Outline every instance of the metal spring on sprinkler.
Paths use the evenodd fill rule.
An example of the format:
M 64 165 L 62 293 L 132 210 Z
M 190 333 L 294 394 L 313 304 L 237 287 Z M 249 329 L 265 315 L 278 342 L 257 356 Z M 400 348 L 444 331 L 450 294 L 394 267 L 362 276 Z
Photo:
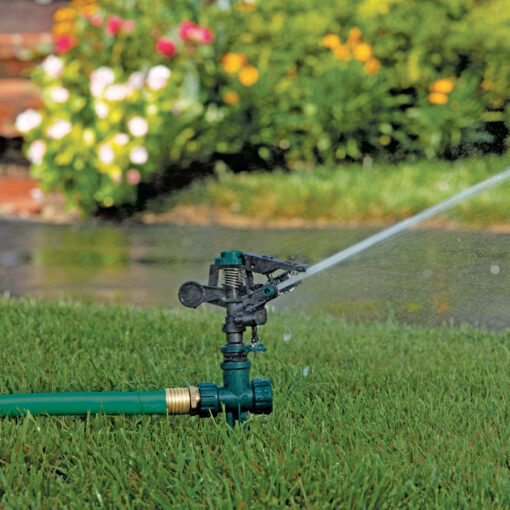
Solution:
M 241 268 L 231 267 L 224 267 L 223 270 L 223 282 L 226 288 L 234 289 L 238 289 L 245 285 L 245 276 L 244 272 Z

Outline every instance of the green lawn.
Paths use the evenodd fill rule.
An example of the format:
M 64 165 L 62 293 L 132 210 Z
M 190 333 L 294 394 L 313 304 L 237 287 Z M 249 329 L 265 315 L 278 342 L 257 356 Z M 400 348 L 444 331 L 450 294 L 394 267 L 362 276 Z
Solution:
M 393 323 L 352 325 L 326 314 L 300 315 L 293 322 L 290 316 L 272 316 L 260 334 L 269 351 L 254 361 L 253 377 L 271 377 L 275 390 L 275 411 L 270 417 L 254 416 L 249 433 L 240 429 L 229 434 L 221 418 L 169 417 L 32 417 L 0 420 L 0 500 L 3 507 L 81 508 L 91 506 L 138 508 L 280 508 L 284 506 L 312 508 L 507 508 L 510 504 L 510 418 L 509 414 L 510 334 L 494 335 L 467 329 L 430 329 L 399 326 Z M 156 389 L 220 380 L 221 313 L 108 307 L 0 299 L 1 393 L 19 392 Z M 282 339 L 286 331 L 293 333 L 289 342 Z
M 275 171 L 271 173 L 239 173 L 221 172 L 215 177 L 196 182 L 188 188 L 167 201 L 152 206 L 159 210 L 169 210 L 182 216 L 183 208 L 200 206 L 208 209 L 209 218 L 224 217 L 225 213 L 249 217 L 252 221 L 297 220 L 302 222 L 357 223 L 375 222 L 389 223 L 405 218 L 437 203 L 501 171 L 510 165 L 510 155 L 499 158 L 495 157 L 463 159 L 451 162 L 443 161 L 423 160 L 398 164 L 376 163 L 370 167 L 357 164 L 346 165 L 333 168 L 318 167 L 308 171 L 294 172 Z M 509 185 L 498 190 L 492 190 L 460 205 L 449 219 L 459 222 L 482 226 L 495 223 L 505 223 L 510 221 Z M 188 215 L 193 222 L 193 212 Z

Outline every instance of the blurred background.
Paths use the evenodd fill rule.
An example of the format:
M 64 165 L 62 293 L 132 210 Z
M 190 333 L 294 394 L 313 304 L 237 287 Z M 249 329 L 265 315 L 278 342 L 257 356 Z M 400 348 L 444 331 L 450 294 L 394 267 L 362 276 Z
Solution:
M 502 0 L 337 0 L 280 2 L 275 0 L 0 0 L 0 227 L 0 291 L 8 294 L 138 304 L 176 305 L 176 288 L 182 280 L 205 278 L 209 261 L 222 249 L 240 249 L 315 262 L 386 225 L 409 216 L 505 168 L 509 164 L 510 4 Z M 461 323 L 475 316 L 469 302 L 455 311 L 452 294 L 477 294 L 471 288 L 420 290 L 420 296 L 402 298 L 426 260 L 445 260 L 444 250 L 451 254 L 447 266 L 433 265 L 436 279 L 446 285 L 447 275 L 466 258 L 466 251 L 488 247 L 465 272 L 505 276 L 510 201 L 502 188 L 438 218 L 419 242 L 399 239 L 401 245 L 376 257 L 400 266 L 408 278 L 392 278 L 393 287 L 381 275 L 376 279 L 386 291 L 365 291 L 353 281 L 334 312 L 349 317 L 384 317 L 390 308 L 401 310 L 401 316 L 436 323 L 454 318 Z M 452 255 L 451 233 L 445 240 L 444 229 L 471 233 L 459 252 Z M 420 267 L 392 258 L 411 244 Z M 504 328 L 509 317 L 501 305 L 492 320 Z M 313 298 L 322 305 L 340 300 L 330 288 L 328 296 Z M 507 299 L 499 280 L 498 300 Z M 485 293 L 494 295 L 494 288 L 484 284 Z M 346 303 L 357 303 L 350 312 Z

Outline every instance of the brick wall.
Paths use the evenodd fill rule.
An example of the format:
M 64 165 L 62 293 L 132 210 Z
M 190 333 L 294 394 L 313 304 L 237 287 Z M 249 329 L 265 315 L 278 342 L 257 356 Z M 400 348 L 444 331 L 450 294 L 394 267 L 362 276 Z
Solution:
M 40 99 L 38 91 L 27 79 L 27 72 L 33 63 L 26 59 L 32 53 L 37 53 L 41 46 L 46 45 L 52 41 L 51 30 L 53 23 L 53 14 L 60 7 L 69 3 L 63 0 L 55 1 L 48 5 L 40 5 L 31 0 L 0 0 L 0 64 L 0 136 L 11 137 L 17 134 L 14 128 L 14 122 L 18 114 L 28 108 L 37 108 L 40 104 Z

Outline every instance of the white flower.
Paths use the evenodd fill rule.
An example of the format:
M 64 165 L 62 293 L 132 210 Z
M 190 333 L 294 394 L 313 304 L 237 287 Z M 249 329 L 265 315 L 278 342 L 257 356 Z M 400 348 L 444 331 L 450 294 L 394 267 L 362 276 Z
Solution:
M 50 55 L 43 61 L 41 65 L 45 73 L 49 76 L 53 78 L 57 78 L 61 76 L 64 67 L 64 63 L 61 58 L 54 55 Z
M 217 6 L 219 9 L 224 11 L 231 10 L 230 0 L 218 0 L 217 5 Z
M 121 84 L 115 84 L 107 87 L 104 93 L 105 99 L 109 101 L 121 101 L 125 99 L 128 93 L 128 89 L 125 85 Z
M 113 141 L 115 143 L 118 145 L 122 146 L 125 145 L 129 142 L 129 138 L 127 134 L 123 133 L 119 133 L 114 136 Z
M 59 103 L 66 103 L 69 98 L 69 92 L 66 88 L 59 86 L 53 89 L 51 93 L 51 98 L 54 102 Z
M 91 73 L 90 78 L 90 90 L 92 95 L 97 97 L 102 94 L 104 90 L 107 86 L 112 84 L 115 80 L 115 75 L 112 69 L 104 66 L 97 69 Z
M 134 89 L 139 89 L 143 88 L 145 80 L 145 75 L 141 72 L 133 72 L 129 77 L 127 83 L 129 88 Z
M 154 115 L 158 113 L 158 107 L 154 104 L 150 104 L 147 108 L 147 113 L 150 115 Z
M 98 156 L 101 162 L 105 164 L 109 164 L 113 163 L 115 156 L 113 149 L 110 145 L 106 144 L 100 146 L 98 152 Z
M 39 126 L 42 121 L 42 115 L 35 110 L 31 109 L 27 109 L 27 110 L 18 115 L 16 119 L 15 126 L 17 130 L 21 133 L 26 133 Z
M 92 146 L 95 142 L 95 138 L 96 140 L 95 134 L 93 130 L 89 128 L 90 129 L 85 129 L 83 133 L 83 139 L 85 143 L 88 146 Z
M 170 69 L 162 65 L 157 65 L 159 66 L 152 67 L 149 71 L 146 82 L 149 88 L 154 91 L 162 89 L 166 86 L 171 75 Z
M 42 159 L 46 152 L 46 143 L 42 140 L 35 140 L 30 146 L 27 153 L 28 158 L 32 163 L 36 164 L 40 164 L 42 161 Z
M 148 132 L 149 127 L 147 121 L 143 118 L 139 116 L 136 116 L 128 121 L 128 128 L 131 134 L 136 137 L 141 137 L 145 136 Z
M 107 117 L 109 112 L 109 108 L 108 105 L 103 102 L 98 102 L 94 107 L 96 114 L 99 118 L 103 119 Z
M 47 129 L 46 133 L 48 137 L 55 139 L 61 139 L 72 131 L 72 126 L 70 122 L 63 120 L 57 120 L 54 124 Z
M 148 153 L 146 149 L 142 146 L 136 146 L 131 150 L 130 155 L 130 159 L 132 163 L 137 164 L 143 164 L 147 162 L 148 158 Z

